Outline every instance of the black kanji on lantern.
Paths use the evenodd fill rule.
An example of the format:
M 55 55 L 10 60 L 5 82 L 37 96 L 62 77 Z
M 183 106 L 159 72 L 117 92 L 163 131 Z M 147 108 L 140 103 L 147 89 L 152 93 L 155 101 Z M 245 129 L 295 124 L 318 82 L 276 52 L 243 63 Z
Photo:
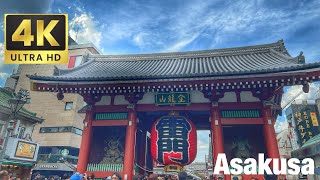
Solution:
M 160 163 L 164 163 L 164 154 L 172 152 L 176 154 L 180 152 L 181 158 L 169 157 L 168 158 L 172 161 L 182 164 L 188 163 L 189 159 L 189 155 L 188 151 L 189 147 L 188 136 L 191 130 L 191 126 L 187 120 L 183 117 L 179 116 L 165 116 L 167 117 L 162 117 L 156 126 L 156 130 L 158 131 L 158 138 L 157 142 L 158 150 L 158 159 Z

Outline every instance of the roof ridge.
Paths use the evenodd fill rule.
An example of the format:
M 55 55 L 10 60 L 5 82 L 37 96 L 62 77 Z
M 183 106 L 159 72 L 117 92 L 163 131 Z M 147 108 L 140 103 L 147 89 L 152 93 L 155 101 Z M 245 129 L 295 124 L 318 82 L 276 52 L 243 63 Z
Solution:
M 75 71 L 79 69 L 81 69 L 86 66 L 90 64 L 96 60 L 89 60 L 87 61 L 86 61 L 78 66 L 74 68 L 58 68 L 56 65 L 55 68 L 56 68 L 55 71 L 58 71 L 54 73 L 59 76 L 64 74 L 67 73 Z M 87 57 L 83 56 L 83 58 L 87 59 Z
M 179 52 L 171 52 L 157 53 L 135 54 L 110 55 L 94 55 L 90 54 L 88 58 L 104 58 L 104 60 L 132 60 L 153 59 L 177 58 L 191 57 L 195 57 L 213 55 L 225 55 L 237 53 L 241 54 L 243 53 L 247 53 L 255 51 L 260 51 L 272 49 L 279 49 L 279 51 L 284 51 L 285 48 L 283 42 L 282 44 L 280 39 L 279 41 L 278 41 L 274 43 L 255 45 L 229 48 L 225 48 L 206 50 L 191 51 Z
M 280 47 L 280 49 L 282 53 L 287 55 L 290 56 L 291 56 L 288 51 L 284 43 L 284 41 L 285 40 L 281 39 L 276 42 Z

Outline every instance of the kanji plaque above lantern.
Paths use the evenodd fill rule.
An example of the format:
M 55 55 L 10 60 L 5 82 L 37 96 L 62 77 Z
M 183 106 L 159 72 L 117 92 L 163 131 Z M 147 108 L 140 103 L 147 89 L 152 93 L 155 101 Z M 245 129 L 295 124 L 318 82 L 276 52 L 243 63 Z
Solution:
M 152 128 L 151 135 L 151 151 L 153 159 L 159 163 L 166 165 L 177 165 L 182 166 L 187 165 L 193 162 L 196 156 L 197 150 L 197 140 L 196 127 L 191 121 L 184 117 L 173 113 L 170 114 L 170 115 L 159 118 L 154 124 Z

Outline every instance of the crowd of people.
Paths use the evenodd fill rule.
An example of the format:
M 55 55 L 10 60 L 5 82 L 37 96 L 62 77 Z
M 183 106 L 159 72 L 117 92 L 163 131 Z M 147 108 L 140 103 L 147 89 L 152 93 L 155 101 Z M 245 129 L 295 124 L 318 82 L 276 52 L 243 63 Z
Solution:
M 85 174 L 75 173 L 72 175 L 65 174 L 61 177 L 57 176 L 54 176 L 46 177 L 37 172 L 33 177 L 32 180 L 94 180 L 95 177 L 94 174 L 87 175 L 85 172 Z M 176 175 L 161 175 L 153 174 L 135 175 L 132 180 L 189 180 L 186 172 L 183 171 Z M 22 180 L 18 177 L 14 177 L 13 174 L 5 170 L 1 170 L 3 171 L 0 171 L 0 180 Z M 123 180 L 123 178 L 119 173 L 115 172 L 112 176 L 109 176 L 102 179 L 104 180 Z M 25 180 L 29 180 L 29 177 L 28 179 Z
M 151 173 L 151 174 L 138 175 L 134 175 L 133 180 L 193 180 L 195 179 L 189 177 L 187 173 L 185 171 L 181 171 L 181 172 L 177 174 L 167 175 L 159 175 Z M 48 177 L 48 178 L 38 173 L 37 174 L 36 173 L 32 179 L 33 180 L 94 180 L 95 177 L 94 174 L 87 175 L 85 172 L 85 174 L 75 173 L 72 175 L 65 174 L 61 177 L 57 176 L 52 176 Z M 13 174 L 5 170 L 1 170 L 3 171 L 0 171 L 0 180 L 20 180 L 22 179 L 18 177 L 14 177 Z M 115 172 L 111 175 L 113 176 L 104 177 L 103 180 L 123 180 L 123 178 L 119 173 Z M 265 175 L 264 179 L 269 180 L 277 180 L 277 176 L 273 175 Z M 224 180 L 225 178 L 223 174 L 219 174 L 215 176 L 217 180 Z M 232 180 L 242 180 L 241 176 L 234 176 L 233 175 Z M 256 178 L 252 178 L 249 180 L 259 180 Z M 29 178 L 25 179 L 29 180 Z M 212 178 L 209 179 L 213 179 L 213 176 Z

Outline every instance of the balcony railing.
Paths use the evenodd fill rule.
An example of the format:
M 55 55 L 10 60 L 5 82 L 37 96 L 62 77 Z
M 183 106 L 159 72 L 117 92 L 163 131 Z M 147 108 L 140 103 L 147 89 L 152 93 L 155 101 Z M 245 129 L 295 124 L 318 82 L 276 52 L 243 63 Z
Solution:
M 87 171 L 106 171 L 119 172 L 123 171 L 123 164 L 88 164 L 87 167 Z

